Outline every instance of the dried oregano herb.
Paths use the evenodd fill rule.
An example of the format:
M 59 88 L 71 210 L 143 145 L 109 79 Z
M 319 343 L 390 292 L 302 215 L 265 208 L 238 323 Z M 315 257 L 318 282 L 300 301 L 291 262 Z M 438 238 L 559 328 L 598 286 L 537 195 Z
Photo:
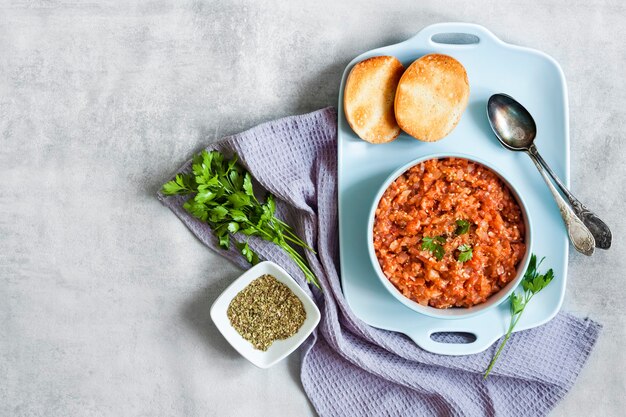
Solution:
M 227 314 L 231 324 L 242 337 L 247 340 L 258 350 L 266 351 L 275 340 L 286 339 L 296 333 L 305 321 L 306 313 L 300 299 L 286 286 L 271 275 L 263 275 L 253 281 L 233 298 L 228 307 Z

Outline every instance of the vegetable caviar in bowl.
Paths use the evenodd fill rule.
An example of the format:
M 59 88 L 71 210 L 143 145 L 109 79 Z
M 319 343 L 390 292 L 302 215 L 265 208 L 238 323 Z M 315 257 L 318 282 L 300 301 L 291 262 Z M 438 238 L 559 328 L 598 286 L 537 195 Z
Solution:
M 501 301 L 510 293 L 521 277 L 530 253 L 530 222 L 521 199 L 501 176 L 483 164 L 468 157 L 437 157 L 420 159 L 398 170 L 384 185 L 375 201 L 369 221 L 370 254 L 375 268 L 383 283 L 396 298 L 415 310 L 432 316 L 459 317 L 475 313 Z

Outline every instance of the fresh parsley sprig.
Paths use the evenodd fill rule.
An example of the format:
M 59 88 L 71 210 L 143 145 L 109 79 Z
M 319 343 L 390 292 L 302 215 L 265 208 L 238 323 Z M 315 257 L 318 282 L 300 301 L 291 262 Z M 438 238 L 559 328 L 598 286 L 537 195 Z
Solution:
M 473 248 L 468 244 L 463 244 L 458 247 L 458 249 L 460 252 L 458 257 L 458 261 L 461 262 L 465 262 L 471 260 L 473 256 Z
M 430 251 L 435 257 L 439 261 L 443 258 L 445 254 L 445 250 L 443 246 L 446 242 L 446 238 L 444 236 L 430 237 L 424 236 L 422 239 L 422 249 Z
M 456 236 L 457 235 L 461 235 L 469 232 L 470 226 L 471 225 L 469 221 L 461 219 L 457 220 L 456 219 L 456 223 L 457 227 L 455 231 Z
M 220 247 L 227 249 L 231 246 L 231 240 L 249 263 L 256 264 L 259 260 L 257 255 L 248 245 L 249 236 L 255 236 L 274 243 L 286 252 L 303 272 L 307 281 L 319 288 L 319 283 L 304 258 L 295 250 L 294 245 L 316 253 L 301 239 L 296 235 L 292 227 L 275 217 L 275 203 L 273 195 L 269 193 L 261 203 L 254 194 L 251 175 L 237 162 L 237 155 L 228 161 L 219 151 L 204 151 L 194 157 L 192 162 L 191 173 L 180 173 L 172 180 L 163 185 L 162 192 L 166 195 L 187 195 L 191 196 L 183 205 L 184 209 L 193 216 L 208 224 L 218 239 Z M 238 241 L 233 237 L 237 232 L 246 237 L 245 241 Z
M 497 351 L 484 374 L 484 380 L 488 377 L 504 347 L 522 316 L 524 310 L 532 298 L 550 283 L 554 277 L 554 273 L 551 268 L 544 274 L 540 274 L 537 269 L 541 264 L 545 258 L 542 258 L 538 265 L 536 255 L 533 254 L 526 272 L 522 281 L 523 293 L 520 294 L 516 291 L 511 294 L 510 301 L 511 321 L 507 332 L 504 339 L 500 345 Z

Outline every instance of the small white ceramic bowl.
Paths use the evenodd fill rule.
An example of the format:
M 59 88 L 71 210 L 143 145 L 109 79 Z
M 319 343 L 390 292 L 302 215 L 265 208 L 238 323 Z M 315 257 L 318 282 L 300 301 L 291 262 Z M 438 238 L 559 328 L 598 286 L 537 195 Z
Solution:
M 522 279 L 528 265 L 532 251 L 532 234 L 530 216 L 525 203 L 522 197 L 513 185 L 502 172 L 489 163 L 468 155 L 450 153 L 425 156 L 417 159 L 395 170 L 382 185 L 374 200 L 367 225 L 368 229 L 367 234 L 369 256 L 378 277 L 387 290 L 397 299 L 406 306 L 419 313 L 436 318 L 449 319 L 458 319 L 470 317 L 495 307 L 509 297 Z M 414 165 L 433 159 L 443 159 L 452 158 L 465 159 L 482 165 L 495 173 L 509 189 L 520 206 L 525 226 L 525 237 L 526 253 L 518 265 L 516 277 L 499 291 L 488 298 L 486 302 L 469 308 L 456 308 L 440 309 L 429 306 L 424 306 L 404 296 L 387 278 L 382 271 L 373 246 L 373 228 L 376 210 L 383 194 L 393 181 Z
M 266 261 L 257 264 L 248 270 L 238 278 L 227 288 L 221 294 L 212 305 L 210 313 L 212 319 L 219 331 L 234 348 L 245 358 L 259 368 L 269 368 L 286 357 L 301 345 L 319 323 L 321 315 L 319 310 L 311 298 L 306 294 L 292 277 L 282 268 L 273 262 Z M 251 282 L 265 274 L 272 275 L 280 282 L 287 286 L 302 302 L 306 315 L 306 319 L 296 334 L 286 339 L 274 341 L 267 351 L 257 350 L 233 328 L 227 316 L 227 310 L 232 299 Z

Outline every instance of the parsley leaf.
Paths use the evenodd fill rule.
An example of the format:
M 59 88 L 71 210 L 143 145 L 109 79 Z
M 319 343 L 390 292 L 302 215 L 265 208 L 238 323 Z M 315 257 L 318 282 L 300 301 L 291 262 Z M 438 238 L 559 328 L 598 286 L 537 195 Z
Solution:
M 243 188 L 246 194 L 252 197 L 254 197 L 253 188 L 251 180 L 251 177 L 249 173 L 246 173 L 243 180 Z
M 512 315 L 516 315 L 522 312 L 524 305 L 523 298 L 515 292 L 513 293 L 512 293 L 510 298 L 511 304 L 511 313 Z
M 237 154 L 227 160 L 219 151 L 203 151 L 193 157 L 190 173 L 178 173 L 173 180 L 163 184 L 162 191 L 166 195 L 189 195 L 190 197 L 183 205 L 184 209 L 194 217 L 208 224 L 215 234 L 220 247 L 228 250 L 231 246 L 231 241 L 249 263 L 256 264 L 259 260 L 257 254 L 249 247 L 248 240 L 244 242 L 238 241 L 238 237 L 253 236 L 276 244 L 288 254 L 302 271 L 307 281 L 320 288 L 317 279 L 305 259 L 294 247 L 301 247 L 314 253 L 313 249 L 297 236 L 292 228 L 274 215 L 276 208 L 274 198 L 271 194 L 266 195 L 264 202 L 260 202 L 254 194 L 251 175 L 239 164 Z
M 257 264 L 259 261 L 259 259 L 256 253 L 251 250 L 248 244 L 248 242 L 242 243 L 237 241 L 236 246 L 241 252 L 248 261 L 250 263 L 253 265 Z
M 468 233 L 471 225 L 469 221 L 460 219 L 461 220 L 456 220 L 456 223 L 457 227 L 455 231 L 455 235 L 460 235 Z
M 235 233 L 239 230 L 239 224 L 236 222 L 229 222 L 227 228 L 227 229 L 229 232 L 234 234 Z
M 549 284 L 554 278 L 554 273 L 551 268 L 544 274 L 540 274 L 537 269 L 543 261 L 543 259 L 537 264 L 536 254 L 532 254 L 530 262 L 522 282 L 523 293 L 513 292 L 509 298 L 510 300 L 511 321 L 507 332 L 497 351 L 484 374 L 484 380 L 488 377 L 509 338 L 520 319 L 525 308 L 533 297 Z
M 243 211 L 235 209 L 234 209 L 230 211 L 230 215 L 233 220 L 237 222 L 245 222 L 247 219 L 247 217 Z
M 225 219 L 229 212 L 228 209 L 223 206 L 216 206 L 209 211 L 209 218 L 210 222 L 217 223 Z
M 222 234 L 218 236 L 219 242 L 219 246 L 223 248 L 224 249 L 228 249 L 230 246 L 230 241 L 229 234 L 225 233 L 227 234 Z
M 247 206 L 251 203 L 250 198 L 248 195 L 242 192 L 236 192 L 232 194 L 230 194 L 227 198 L 227 200 L 231 203 L 233 208 L 239 209 Z
M 422 249 L 430 251 L 434 255 L 437 260 L 442 260 L 445 254 L 445 248 L 441 245 L 445 244 L 446 240 L 444 236 L 438 236 L 433 238 L 425 236 L 422 239 Z
M 216 195 L 214 192 L 207 190 L 201 190 L 195 195 L 194 200 L 199 203 L 205 203 L 209 201 L 214 199 Z
M 473 258 L 473 248 L 468 244 L 463 244 L 458 247 L 458 249 L 460 252 L 458 259 L 458 261 L 463 262 L 465 262 Z
M 179 174 L 177 174 L 174 180 L 168 182 L 163 185 L 163 190 L 164 194 L 171 195 L 178 195 L 189 194 L 193 192 L 193 187 L 192 182 L 190 177 Z

